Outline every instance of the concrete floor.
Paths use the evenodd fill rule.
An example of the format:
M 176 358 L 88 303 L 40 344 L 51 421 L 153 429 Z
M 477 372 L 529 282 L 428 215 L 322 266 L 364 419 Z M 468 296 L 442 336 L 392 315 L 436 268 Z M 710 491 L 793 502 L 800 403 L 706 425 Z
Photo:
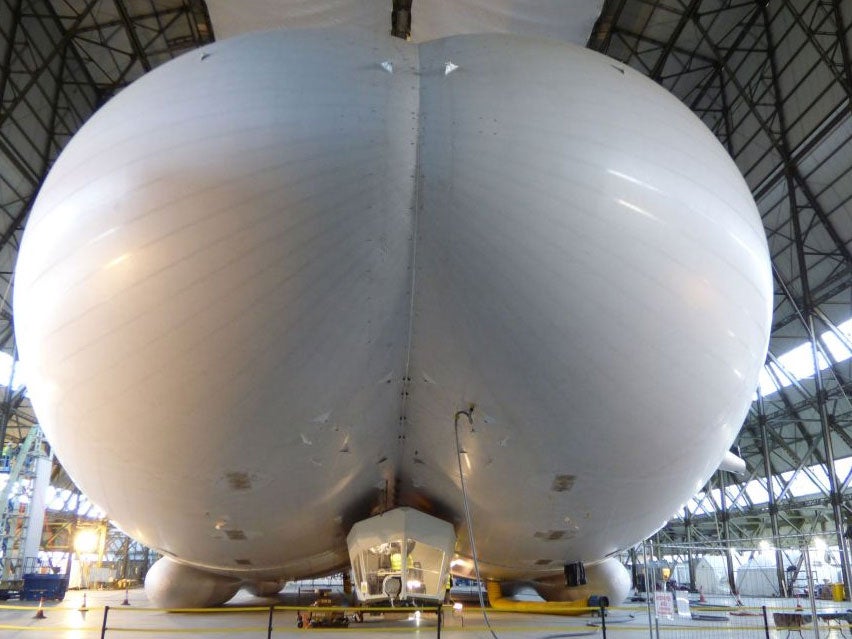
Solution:
M 109 606 L 105 637 L 211 637 L 224 636 L 235 639 L 267 638 L 270 604 L 283 605 L 288 608 L 274 611 L 272 637 L 313 636 L 386 637 L 390 639 L 406 637 L 437 637 L 437 620 L 434 614 L 422 614 L 419 620 L 408 614 L 365 619 L 364 623 L 352 623 L 348 629 L 296 629 L 296 603 L 292 595 L 261 599 L 242 592 L 224 608 L 202 613 L 173 613 L 151 608 L 141 589 L 129 591 L 129 606 L 121 605 L 126 594 L 122 591 L 70 591 L 63 602 L 44 606 L 44 618 L 35 618 L 36 609 L 31 602 L 6 602 L 0 606 L 0 639 L 46 638 L 69 639 L 97 639 L 101 636 L 105 607 Z M 745 606 L 699 613 L 708 618 L 676 617 L 669 619 L 649 619 L 647 605 L 637 602 L 611 609 L 607 619 L 607 639 L 812 639 L 852 639 L 846 623 L 805 624 L 801 629 L 775 629 L 772 612 L 794 612 L 796 600 L 744 600 Z M 597 618 L 549 616 L 488 611 L 491 626 L 498 638 L 523 638 L 550 639 L 585 636 L 603 638 Z M 441 637 L 449 639 L 494 639 L 475 603 L 468 603 L 461 614 L 446 610 Z M 844 610 L 852 605 L 848 602 L 818 602 L 818 610 Z M 764 627 L 762 604 L 768 607 L 769 631 Z M 722 605 L 734 603 L 723 597 L 708 603 Z M 80 612 L 84 593 L 89 611 Z M 809 603 L 804 600 L 805 613 L 809 613 Z

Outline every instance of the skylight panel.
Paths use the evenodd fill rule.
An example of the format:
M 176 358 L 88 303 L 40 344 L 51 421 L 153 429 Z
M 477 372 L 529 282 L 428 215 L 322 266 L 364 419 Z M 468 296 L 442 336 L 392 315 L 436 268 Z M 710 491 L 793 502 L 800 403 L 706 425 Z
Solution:
M 852 457 L 849 457 L 841 459 L 835 461 L 835 471 L 840 482 L 844 483 L 852 471 Z
M 758 383 L 758 390 L 764 398 L 785 387 L 790 386 L 793 382 L 809 378 L 815 375 L 813 352 L 810 342 L 806 342 L 777 357 L 780 367 L 773 363 L 768 363 L 760 373 Z M 820 336 L 823 344 L 833 360 L 839 363 L 852 358 L 852 350 L 850 346 L 852 342 L 852 317 L 837 326 L 838 332 L 845 336 L 845 341 L 839 337 L 831 330 L 823 332 Z M 829 368 L 829 361 L 819 348 L 817 356 L 820 372 Z M 777 377 L 777 382 L 769 371 L 770 367 Z M 754 399 L 758 398 L 755 393 Z
M 794 497 L 800 497 L 818 494 L 822 492 L 820 488 L 807 474 L 800 472 L 793 480 L 789 490 L 789 494 Z
M 778 357 L 778 360 L 785 370 L 787 374 L 792 375 L 793 379 L 798 380 L 814 376 L 815 372 L 812 348 L 810 342 L 806 342 Z M 820 371 L 828 367 L 828 362 L 820 351 L 818 357 Z M 782 384 L 788 380 L 782 379 Z
M 825 467 L 818 464 L 809 467 L 816 479 L 823 487 L 827 491 L 830 484 L 829 479 L 828 473 Z
M 16 391 L 20 389 L 24 384 L 24 377 L 23 368 L 20 364 L 16 365 L 12 356 L 4 352 L 0 352 L 0 386 L 4 387 L 8 386 L 10 379 L 12 380 L 12 388 Z
M 779 387 L 770 373 L 769 374 L 768 366 L 764 366 L 760 371 L 758 385 L 760 393 L 764 397 L 778 391 Z
M 758 505 L 768 503 L 769 499 L 768 491 L 759 480 L 751 480 L 746 484 L 745 491 L 751 501 L 754 505 Z
M 845 336 L 845 342 L 832 331 L 828 331 L 821 336 L 827 349 L 835 361 L 840 362 L 852 358 L 852 350 L 849 345 L 852 344 L 852 317 L 838 326 L 837 325 L 838 332 Z

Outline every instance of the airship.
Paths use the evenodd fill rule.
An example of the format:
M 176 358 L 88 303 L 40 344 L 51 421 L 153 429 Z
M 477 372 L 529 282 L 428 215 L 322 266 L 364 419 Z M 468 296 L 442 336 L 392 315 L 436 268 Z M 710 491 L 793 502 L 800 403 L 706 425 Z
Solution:
M 550 601 L 580 600 L 592 592 L 623 599 L 631 580 L 614 556 L 658 529 L 717 469 L 740 428 L 764 361 L 770 327 L 772 283 L 764 231 L 751 194 L 734 163 L 703 123 L 669 93 L 619 62 L 564 42 L 509 34 L 462 34 L 420 43 L 340 27 L 254 32 L 216 42 L 155 69 L 117 95 L 83 126 L 55 163 L 33 206 L 16 266 L 14 306 L 18 347 L 40 423 L 72 479 L 128 534 L 163 555 L 146 578 L 147 595 L 161 607 L 218 606 L 244 585 L 260 595 L 276 592 L 285 580 L 346 571 L 359 600 L 426 601 L 440 597 L 447 574 L 477 575 L 496 584 L 531 583 Z

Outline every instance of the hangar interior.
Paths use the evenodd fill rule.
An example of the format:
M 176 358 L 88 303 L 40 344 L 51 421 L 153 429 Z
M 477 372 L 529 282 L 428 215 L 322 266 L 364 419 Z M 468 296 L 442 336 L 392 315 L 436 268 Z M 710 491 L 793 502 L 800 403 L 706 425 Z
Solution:
M 846 0 L 606 0 L 586 46 L 627 64 L 656 81 L 690 107 L 720 139 L 744 175 L 762 215 L 772 259 L 775 300 L 769 353 L 755 398 L 735 446 L 747 467 L 743 476 L 721 471 L 654 538 L 660 555 L 690 556 L 701 547 L 756 549 L 761 540 L 778 550 L 778 581 L 783 580 L 780 553 L 820 537 L 836 551 L 843 580 L 850 591 L 849 543 L 852 535 L 852 153 L 852 4 Z M 0 0 L 0 250 L 0 377 L 3 393 L 0 409 L 0 488 L 0 581 L 20 578 L 27 555 L 24 539 L 29 529 L 41 530 L 33 492 L 39 484 L 38 459 L 53 459 L 27 395 L 25 372 L 17 367 L 11 295 L 17 250 L 30 208 L 48 169 L 75 132 L 110 97 L 154 67 L 216 38 L 204 0 Z M 148 551 L 110 527 L 53 461 L 44 530 L 48 550 L 69 552 L 76 529 L 98 529 L 103 553 L 116 565 L 116 578 L 141 577 L 151 560 Z M 648 463 L 662 465 L 688 442 L 675 442 Z

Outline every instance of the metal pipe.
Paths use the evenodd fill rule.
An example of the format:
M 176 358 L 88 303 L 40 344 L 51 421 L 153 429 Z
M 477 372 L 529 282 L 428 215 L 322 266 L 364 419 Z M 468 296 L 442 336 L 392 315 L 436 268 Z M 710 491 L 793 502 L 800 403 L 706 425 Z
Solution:
M 770 639 L 769 626 L 768 620 L 767 609 L 766 604 L 761 606 L 764 625 L 765 639 Z
M 104 612 L 101 630 L 100 638 L 105 639 L 107 627 L 107 620 L 110 607 L 108 604 L 104 608 Z

